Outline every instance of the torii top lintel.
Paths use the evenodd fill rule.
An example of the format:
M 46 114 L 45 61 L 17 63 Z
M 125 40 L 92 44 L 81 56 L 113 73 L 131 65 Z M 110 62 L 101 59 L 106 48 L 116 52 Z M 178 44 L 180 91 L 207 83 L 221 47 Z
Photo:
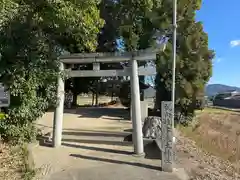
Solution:
M 110 62 L 110 63 L 126 61 L 131 61 L 134 57 L 134 60 L 143 61 L 152 61 L 156 60 L 156 54 L 155 52 L 141 51 L 137 51 L 135 52 L 131 53 L 129 52 L 104 53 L 84 53 L 67 55 L 63 55 L 59 57 L 60 61 L 64 63 L 71 64 L 91 63 L 100 62 Z

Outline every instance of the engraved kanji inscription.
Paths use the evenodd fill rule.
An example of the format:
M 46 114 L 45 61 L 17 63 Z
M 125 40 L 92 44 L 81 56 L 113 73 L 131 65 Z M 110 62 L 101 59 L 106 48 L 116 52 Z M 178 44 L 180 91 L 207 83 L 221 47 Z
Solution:
M 162 127 L 162 168 L 171 166 L 173 163 L 173 122 L 172 124 L 173 118 L 173 113 L 172 102 L 168 101 L 164 101 L 161 105 L 161 109 Z
M 171 148 L 166 148 L 166 151 L 164 152 L 165 156 L 164 161 L 166 163 L 172 163 L 173 159 L 173 155 L 172 150 Z

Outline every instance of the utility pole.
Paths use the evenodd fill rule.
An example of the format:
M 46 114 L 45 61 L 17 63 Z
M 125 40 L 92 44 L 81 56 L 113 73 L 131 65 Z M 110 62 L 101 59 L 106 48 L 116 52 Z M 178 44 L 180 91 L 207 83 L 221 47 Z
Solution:
M 177 26 L 176 22 L 177 6 L 177 0 L 172 0 L 173 4 L 173 8 L 172 37 L 172 86 L 171 101 L 162 101 L 161 103 L 161 107 L 162 127 L 162 134 L 161 138 L 162 142 L 162 161 L 161 159 L 162 166 L 162 170 L 166 172 L 172 172 L 173 170 L 174 150 L 173 138 L 174 136 L 174 116 L 175 112 L 174 108 L 175 102 L 175 79 L 176 59 L 176 32 Z
M 176 47 L 177 31 L 177 20 L 176 22 L 177 18 L 177 0 L 173 0 L 173 25 L 172 23 L 173 34 L 172 51 L 172 64 L 173 62 L 172 67 L 172 92 L 171 96 L 172 104 L 173 117 L 172 115 L 173 121 L 172 119 L 173 129 L 174 127 L 174 117 L 175 111 L 174 107 L 175 103 L 175 76 L 176 72 L 175 74 L 176 68 Z

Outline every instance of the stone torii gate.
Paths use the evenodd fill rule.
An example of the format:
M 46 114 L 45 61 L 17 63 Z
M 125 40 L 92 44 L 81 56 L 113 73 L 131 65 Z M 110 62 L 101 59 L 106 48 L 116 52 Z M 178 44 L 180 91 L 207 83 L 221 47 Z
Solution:
M 60 71 L 64 71 L 64 64 L 86 64 L 90 63 L 94 65 L 92 70 L 75 70 L 67 69 L 69 77 L 99 77 L 106 76 L 104 77 L 123 76 L 130 76 L 131 84 L 132 115 L 133 135 L 134 153 L 139 156 L 144 155 L 143 138 L 142 132 L 141 111 L 140 99 L 139 80 L 139 76 L 152 75 L 156 73 L 155 67 L 150 68 L 138 69 L 138 61 L 152 61 L 156 60 L 156 53 L 150 52 L 146 52 L 137 51 L 139 52 L 127 53 L 129 52 L 121 53 L 85 53 L 79 54 L 65 55 L 60 57 L 61 64 L 60 67 Z M 61 145 L 62 137 L 63 112 L 64 110 L 64 80 L 59 76 L 58 81 L 57 95 L 58 93 L 59 103 L 54 113 L 53 136 L 53 147 L 57 147 Z M 127 67 L 121 70 L 100 70 L 100 63 L 113 63 L 126 62 L 130 62 L 131 67 Z

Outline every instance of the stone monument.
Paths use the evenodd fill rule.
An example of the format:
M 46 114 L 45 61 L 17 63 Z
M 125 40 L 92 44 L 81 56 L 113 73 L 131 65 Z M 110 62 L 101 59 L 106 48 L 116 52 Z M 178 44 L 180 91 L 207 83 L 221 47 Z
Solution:
M 173 170 L 173 129 L 173 113 L 172 102 L 170 101 L 163 101 L 161 104 L 161 111 L 162 123 L 161 125 L 162 129 L 161 133 L 162 158 L 161 162 L 163 171 L 172 172 Z

